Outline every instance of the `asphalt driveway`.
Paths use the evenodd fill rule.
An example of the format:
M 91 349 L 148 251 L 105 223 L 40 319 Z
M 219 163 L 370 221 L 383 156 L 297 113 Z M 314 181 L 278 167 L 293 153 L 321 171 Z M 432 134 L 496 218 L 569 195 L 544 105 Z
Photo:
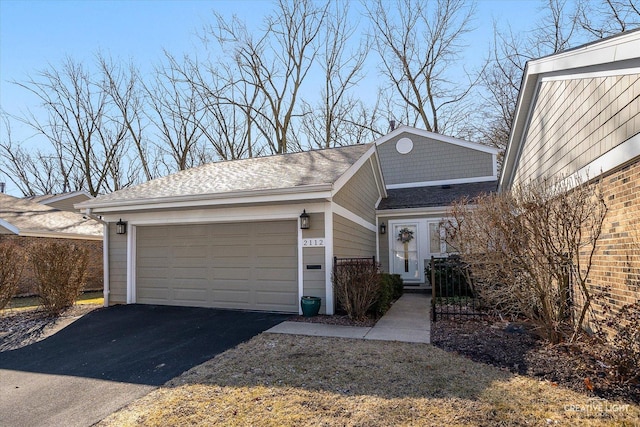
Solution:
M 288 315 L 213 309 L 139 305 L 123 305 L 93 311 L 47 339 L 20 349 L 0 353 L 0 425 L 5 426 L 89 426 L 133 400 L 144 395 L 166 381 L 232 347 L 287 319 Z

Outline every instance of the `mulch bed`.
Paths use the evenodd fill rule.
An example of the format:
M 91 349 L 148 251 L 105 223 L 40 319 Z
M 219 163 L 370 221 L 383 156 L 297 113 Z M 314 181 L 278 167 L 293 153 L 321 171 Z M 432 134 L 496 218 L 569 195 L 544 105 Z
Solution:
M 41 309 L 3 310 L 0 314 L 0 351 L 7 351 L 17 349 L 41 340 L 47 337 L 49 332 L 57 323 L 66 318 L 74 318 L 82 316 L 87 313 L 100 307 L 100 305 L 86 304 L 88 305 L 76 305 L 70 308 L 59 317 L 53 317 L 49 315 Z
M 553 345 L 539 338 L 531 326 L 525 323 L 513 323 L 490 320 L 470 320 L 462 321 L 441 320 L 432 324 L 431 337 L 432 344 L 445 350 L 457 353 L 478 362 L 489 364 L 515 373 L 549 381 L 553 384 L 570 388 L 578 392 L 591 394 L 598 397 L 623 400 L 636 403 L 640 403 L 640 383 L 622 383 L 615 375 L 615 371 L 607 360 L 608 348 L 595 339 L 587 336 L 582 337 L 578 342 Z
M 326 315 L 318 315 L 311 317 L 295 316 L 287 320 L 291 321 L 313 323 L 321 323 L 335 325 L 346 326 L 369 327 L 373 327 L 377 320 L 371 317 L 369 317 L 363 320 L 354 320 L 345 315 L 336 314 L 332 316 Z

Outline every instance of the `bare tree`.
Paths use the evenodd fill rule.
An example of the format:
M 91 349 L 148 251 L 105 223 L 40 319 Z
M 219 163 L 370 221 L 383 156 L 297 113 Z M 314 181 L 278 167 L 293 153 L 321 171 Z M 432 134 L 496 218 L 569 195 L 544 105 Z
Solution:
M 217 15 L 216 25 L 207 28 L 205 40 L 214 39 L 224 52 L 231 52 L 232 62 L 226 68 L 229 72 L 216 76 L 224 81 L 224 86 L 240 87 L 240 91 L 248 95 L 239 99 L 230 97 L 228 92 L 224 91 L 211 94 L 216 96 L 215 102 L 235 106 L 248 113 L 248 126 L 255 127 L 272 153 L 284 153 L 289 151 L 289 140 L 292 130 L 292 124 L 295 117 L 304 114 L 298 111 L 301 86 L 314 63 L 320 47 L 319 36 L 327 16 L 328 3 L 319 5 L 311 0 L 292 2 L 280 0 L 274 13 L 265 18 L 265 27 L 258 32 L 251 32 L 244 23 L 235 17 L 229 23 L 221 15 Z M 237 95 L 239 91 L 232 91 L 231 94 Z
M 500 149 L 499 159 L 500 164 L 508 142 L 520 88 L 521 81 L 527 61 L 562 51 L 570 47 L 577 37 L 577 24 L 575 18 L 575 10 L 568 7 L 566 0 L 545 0 L 543 9 L 545 13 L 535 25 L 534 29 L 527 32 L 515 32 L 509 27 L 501 30 L 494 22 L 494 41 L 490 57 L 490 64 L 485 69 L 480 80 L 484 89 L 485 107 L 483 113 L 484 121 L 478 132 L 483 142 Z
M 42 108 L 46 114 L 45 118 L 31 112 L 20 119 L 33 129 L 50 144 L 54 161 L 47 162 L 44 154 L 38 153 L 36 158 L 30 157 L 35 169 L 30 172 L 40 183 L 55 182 L 55 184 L 40 185 L 41 190 L 56 188 L 60 191 L 67 191 L 84 187 L 93 196 L 101 192 L 119 189 L 121 185 L 118 179 L 110 174 L 114 169 L 113 164 L 124 160 L 116 154 L 123 152 L 121 145 L 126 143 L 127 128 L 120 122 L 112 119 L 108 116 L 109 104 L 101 84 L 96 84 L 93 76 L 81 65 L 67 57 L 59 69 L 52 68 L 39 72 L 36 78 L 30 78 L 25 82 L 13 82 L 40 98 Z M 47 177 L 54 173 L 56 178 Z
M 102 76 L 102 82 L 95 82 L 101 84 L 101 89 L 108 98 L 109 105 L 115 107 L 107 110 L 108 118 L 125 130 L 138 155 L 137 162 L 140 166 L 146 180 L 150 180 L 154 178 L 151 165 L 153 161 L 143 138 L 143 130 L 144 102 L 141 89 L 142 89 L 138 69 L 130 62 L 126 68 L 101 54 L 96 57 Z
M 202 123 L 205 113 L 201 98 L 195 86 L 181 78 L 181 71 L 176 68 L 177 64 L 174 58 L 167 54 L 168 65 L 156 67 L 154 81 L 144 86 L 150 108 L 147 113 L 150 121 L 154 124 L 157 131 L 158 140 L 154 143 L 160 152 L 161 161 L 165 166 L 166 172 L 170 173 L 202 164 L 205 160 L 202 151 Z
M 635 0 L 579 0 L 576 16 L 577 22 L 581 28 L 589 34 L 597 38 L 604 38 L 625 31 L 640 27 L 640 4 Z
M 333 4 L 328 18 L 323 28 L 323 46 L 318 59 L 323 72 L 324 86 L 320 94 L 320 98 L 315 107 L 307 104 L 304 110 L 312 113 L 303 116 L 302 125 L 309 146 L 321 148 L 328 148 L 332 146 L 349 145 L 363 141 L 357 139 L 353 139 L 354 133 L 349 131 L 355 124 L 347 120 L 351 111 L 363 105 L 361 101 L 349 92 L 363 79 L 363 69 L 369 48 L 366 39 L 352 48 L 348 46 L 353 40 L 357 24 L 350 20 L 348 2 L 342 1 Z
M 419 0 L 397 0 L 393 2 L 378 0 L 374 4 L 365 6 L 373 28 L 371 35 L 376 50 L 380 58 L 380 73 L 387 79 L 394 103 L 392 107 L 401 113 L 388 113 L 406 124 L 422 126 L 429 131 L 438 132 L 453 131 L 455 116 L 464 113 L 467 107 L 464 103 L 476 80 L 470 79 L 465 83 L 456 83 L 448 71 L 459 58 L 463 45 L 463 37 L 471 30 L 470 23 L 474 10 L 474 6 L 467 6 L 463 0 L 441 0 L 430 2 Z

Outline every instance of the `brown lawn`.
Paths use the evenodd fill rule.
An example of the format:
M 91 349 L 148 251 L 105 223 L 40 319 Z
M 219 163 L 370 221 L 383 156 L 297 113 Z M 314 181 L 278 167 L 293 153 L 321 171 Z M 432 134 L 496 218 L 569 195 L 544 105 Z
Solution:
M 640 426 L 640 406 L 597 399 L 553 384 L 517 375 L 443 351 L 431 345 L 269 334 L 265 333 L 194 368 L 102 421 L 99 426 L 164 426 L 169 425 L 292 426 L 307 425 L 330 426 L 367 426 L 422 425 L 426 426 L 565 425 L 595 426 L 608 425 Z

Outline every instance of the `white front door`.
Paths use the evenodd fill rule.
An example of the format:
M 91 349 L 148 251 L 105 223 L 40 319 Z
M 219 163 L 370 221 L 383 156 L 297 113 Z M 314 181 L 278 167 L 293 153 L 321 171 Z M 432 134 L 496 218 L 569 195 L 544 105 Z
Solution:
M 392 243 L 393 273 L 400 274 L 404 281 L 420 281 L 421 277 L 420 275 L 419 250 L 419 246 L 418 223 L 398 223 L 393 225 L 393 234 L 391 235 Z

